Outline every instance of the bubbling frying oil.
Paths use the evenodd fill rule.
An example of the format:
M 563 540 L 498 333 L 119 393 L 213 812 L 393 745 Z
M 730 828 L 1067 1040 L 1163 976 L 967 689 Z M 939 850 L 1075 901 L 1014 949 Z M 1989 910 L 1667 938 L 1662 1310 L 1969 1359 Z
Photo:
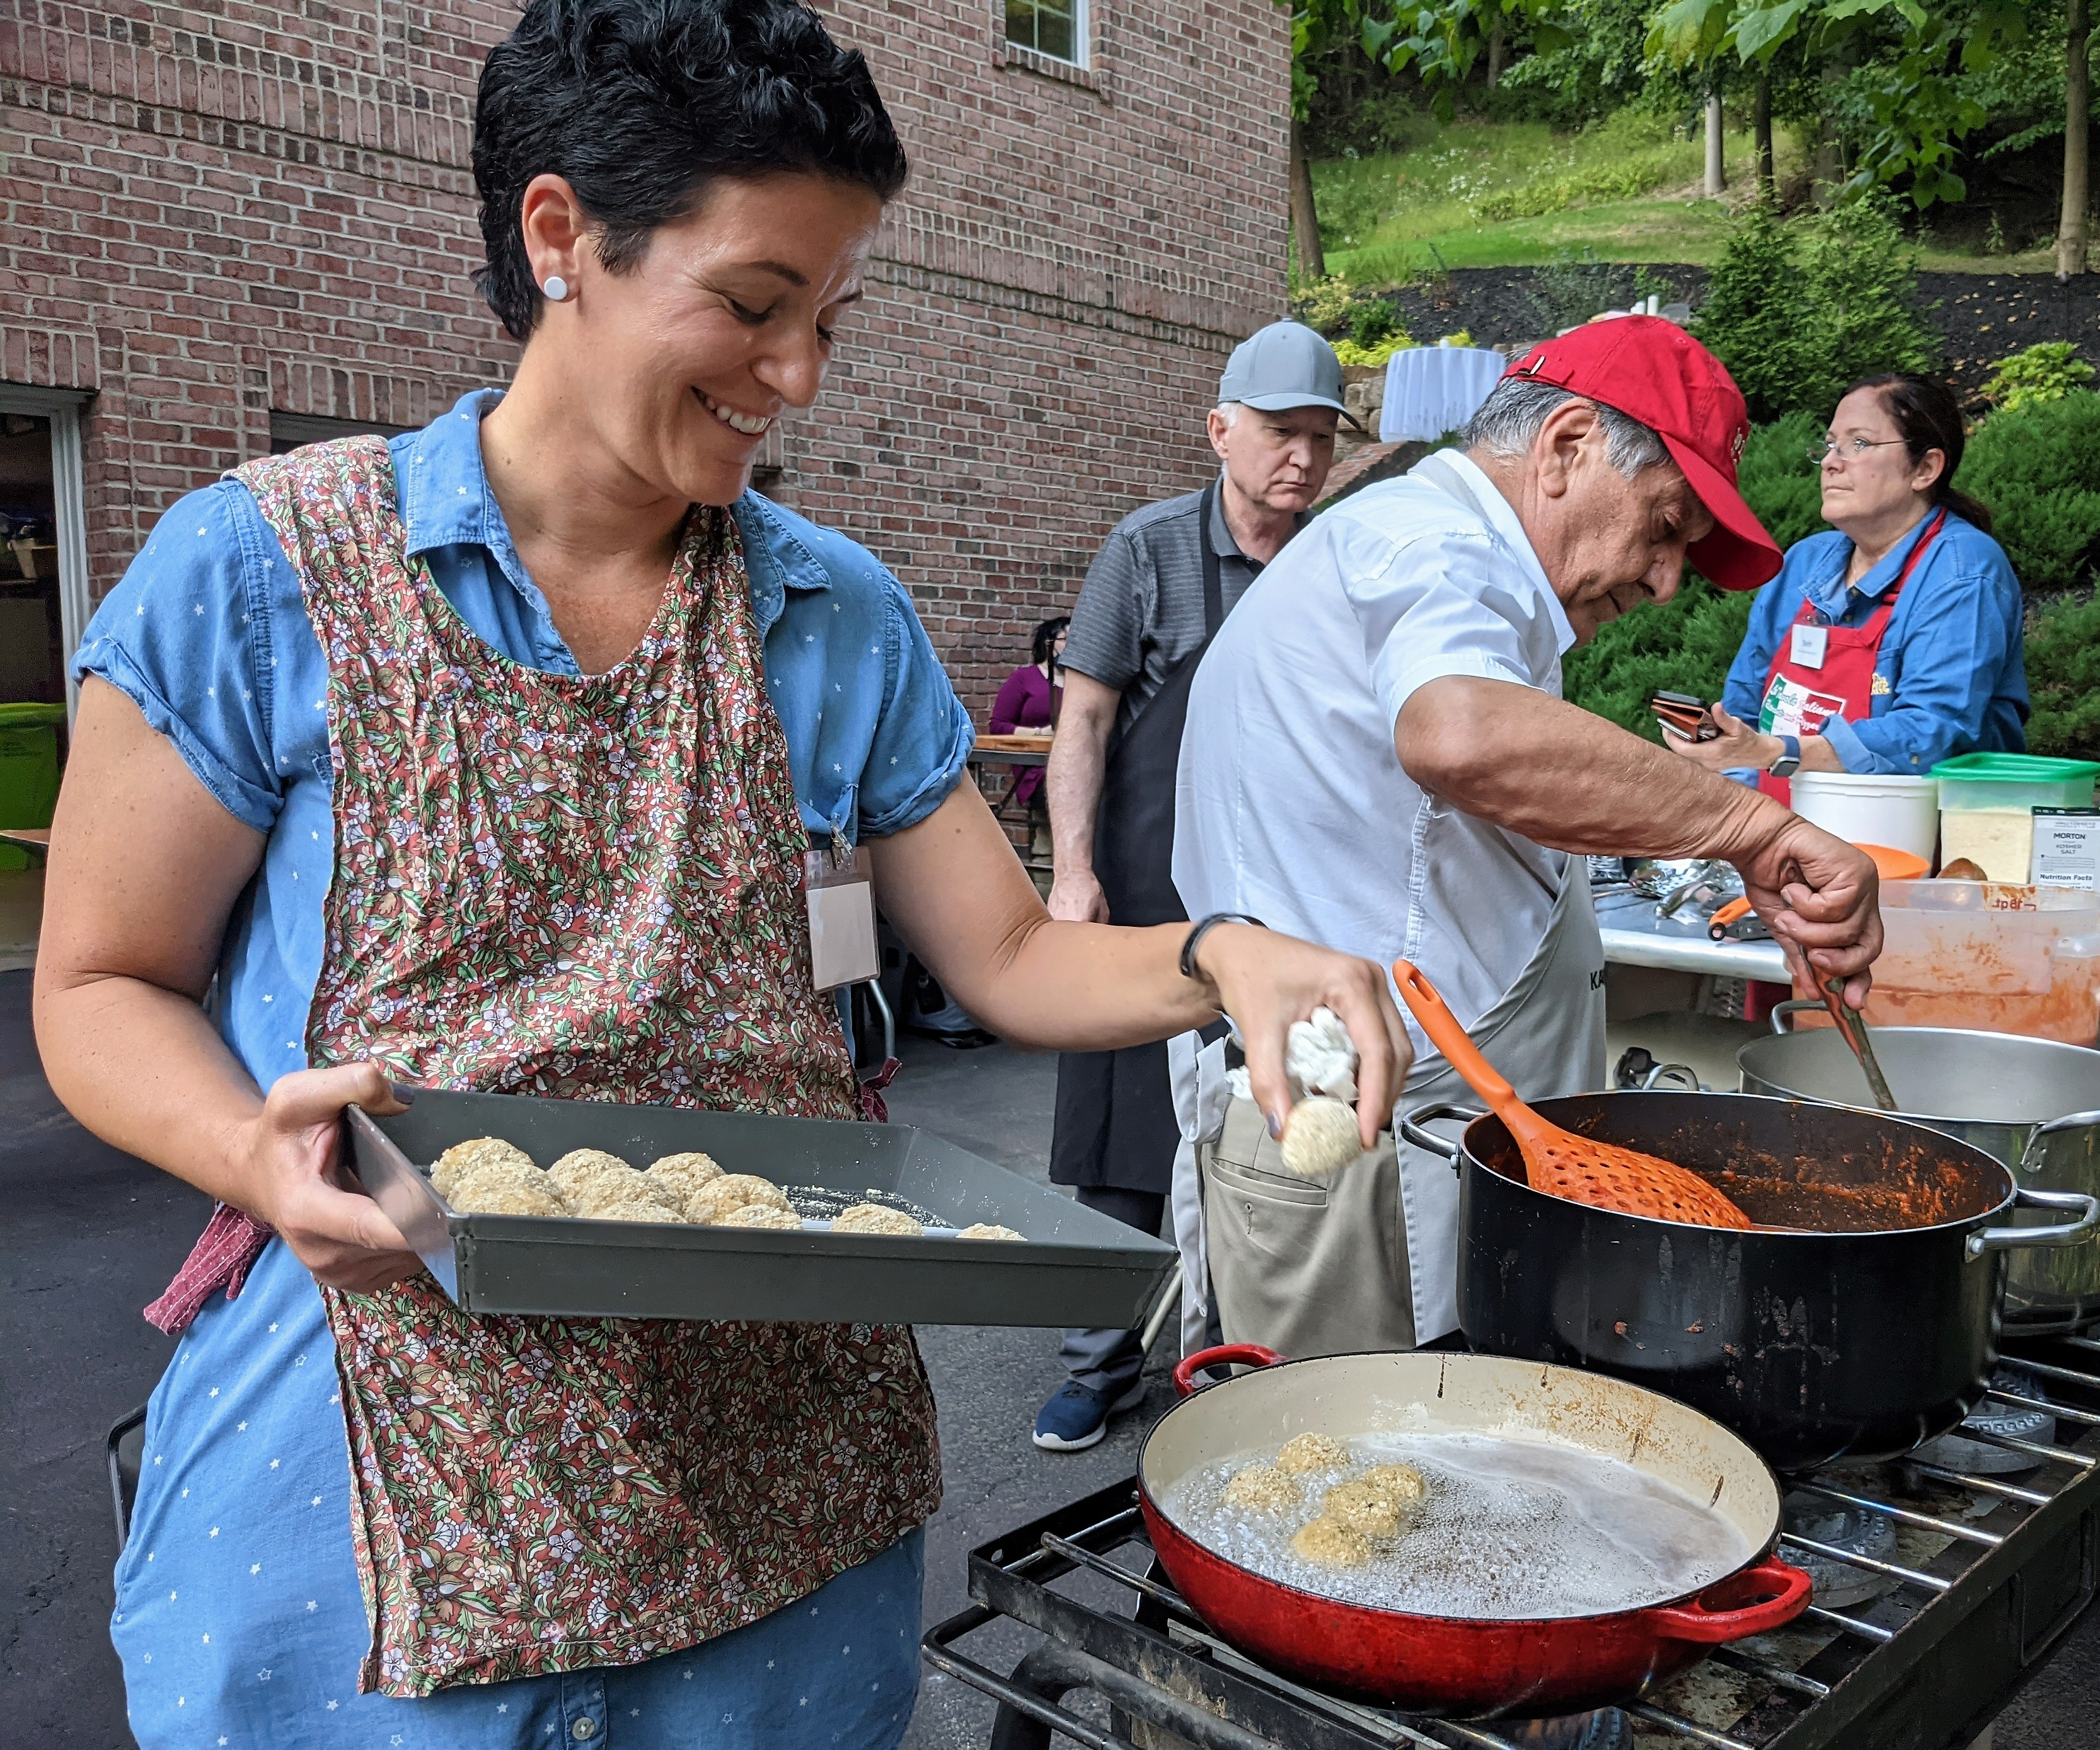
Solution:
M 1226 1483 L 1247 1466 L 1274 1463 L 1274 1447 L 1250 1449 L 1181 1478 L 1164 1492 L 1160 1505 L 1177 1526 L 1223 1557 L 1265 1577 L 1346 1602 L 1413 1614 L 1501 1620 L 1594 1615 L 1659 1603 L 1694 1592 L 1743 1566 L 1754 1553 L 1732 1523 L 1679 1491 L 1617 1460 L 1568 1447 L 1481 1434 L 1365 1436 L 1349 1441 L 1350 1464 L 1309 1482 L 1300 1504 L 1282 1513 L 1230 1505 L 1223 1500 Z M 1291 1536 L 1319 1511 L 1324 1488 L 1392 1462 L 1414 1465 L 1427 1485 L 1423 1506 L 1363 1565 L 1342 1568 L 1307 1561 L 1291 1550 Z

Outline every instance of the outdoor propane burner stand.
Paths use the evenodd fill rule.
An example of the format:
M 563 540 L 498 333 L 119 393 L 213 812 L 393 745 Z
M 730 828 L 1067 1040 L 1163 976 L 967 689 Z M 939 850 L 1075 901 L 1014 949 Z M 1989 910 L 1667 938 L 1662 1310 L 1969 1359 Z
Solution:
M 1994 1389 L 1992 1399 L 2054 1415 L 2063 1446 L 2030 1442 L 1965 1427 L 1961 1435 L 2040 1461 L 2040 1469 L 2012 1479 L 1973 1475 L 1908 1461 L 1789 1479 L 1788 1487 L 1888 1518 L 1898 1534 L 1892 1558 L 1877 1560 L 1782 1532 L 1780 1554 L 1814 1554 L 1891 1581 L 1888 1594 L 1841 1612 L 1814 1606 L 1787 1630 L 1726 1646 L 1626 1711 L 1643 1746 L 1697 1745 L 1726 1750 L 1878 1750 L 1882 1745 L 1962 1750 L 1983 1733 L 2093 1596 L 2100 1488 L 2100 1341 L 2063 1337 L 2023 1344 L 2016 1363 L 2051 1394 L 2049 1404 Z M 1516 1750 L 1496 1726 L 1400 1716 L 1317 1693 L 1268 1671 L 1221 1642 L 1154 1572 L 1132 1478 L 973 1549 L 968 1562 L 972 1607 L 931 1628 L 922 1644 L 928 1663 L 999 1701 L 993 1750 L 1035 1750 L 1056 1733 L 1091 1750 Z M 1004 1617 L 1044 1637 L 1005 1677 L 956 1651 L 955 1643 Z M 1084 1572 L 1135 1595 L 1134 1617 L 1092 1606 L 1052 1583 Z M 1059 1704 L 1067 1691 L 1091 1688 L 1110 1704 L 1111 1726 L 1105 1731 Z

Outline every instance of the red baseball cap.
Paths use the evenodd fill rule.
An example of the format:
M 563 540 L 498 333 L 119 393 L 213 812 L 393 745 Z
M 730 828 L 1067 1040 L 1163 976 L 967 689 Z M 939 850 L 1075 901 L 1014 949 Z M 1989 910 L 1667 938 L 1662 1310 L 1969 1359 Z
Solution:
M 1507 374 L 1550 383 L 1612 408 L 1654 430 L 1717 524 L 1712 533 L 1689 549 L 1689 559 L 1701 573 L 1727 590 L 1762 586 L 1781 569 L 1781 551 L 1736 489 L 1736 466 L 1749 431 L 1746 403 L 1722 363 L 1680 326 L 1661 318 L 1630 316 L 1592 321 L 1537 347 L 1511 366 Z

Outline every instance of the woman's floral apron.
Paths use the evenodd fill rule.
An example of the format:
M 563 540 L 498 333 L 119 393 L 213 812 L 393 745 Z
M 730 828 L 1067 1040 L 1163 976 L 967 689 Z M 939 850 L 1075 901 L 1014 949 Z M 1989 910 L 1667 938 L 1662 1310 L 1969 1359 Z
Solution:
M 406 548 L 386 443 L 356 437 L 249 464 L 238 472 L 293 560 L 327 663 L 336 846 L 323 964 L 307 1027 L 313 1064 L 373 1058 L 406 1080 L 474 1089 L 847 1118 L 857 1116 L 852 1069 L 832 1002 L 811 989 L 800 865 L 805 847 L 781 727 L 768 701 L 739 534 L 726 511 L 695 510 L 659 612 L 633 655 L 601 676 L 558 677 L 505 661 L 467 629 Z M 885 1547 L 933 1511 L 940 1489 L 933 1402 L 909 1331 L 892 1328 L 466 1317 L 422 1275 L 375 1295 L 323 1290 L 336 1343 L 353 1471 L 353 1538 L 373 1637 L 360 1685 L 392 1695 L 651 1658 L 761 1618 Z

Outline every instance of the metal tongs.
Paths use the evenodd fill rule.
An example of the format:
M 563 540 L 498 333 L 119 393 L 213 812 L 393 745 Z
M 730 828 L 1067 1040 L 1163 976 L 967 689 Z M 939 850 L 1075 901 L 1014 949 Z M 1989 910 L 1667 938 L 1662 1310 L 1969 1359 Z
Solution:
M 1873 1103 L 1882 1111 L 1895 1112 L 1899 1109 L 1877 1062 L 1864 1013 L 1850 1009 L 1843 999 L 1843 980 L 1834 977 L 1821 984 L 1825 1004 L 1837 1029 L 1861 1066 Z

